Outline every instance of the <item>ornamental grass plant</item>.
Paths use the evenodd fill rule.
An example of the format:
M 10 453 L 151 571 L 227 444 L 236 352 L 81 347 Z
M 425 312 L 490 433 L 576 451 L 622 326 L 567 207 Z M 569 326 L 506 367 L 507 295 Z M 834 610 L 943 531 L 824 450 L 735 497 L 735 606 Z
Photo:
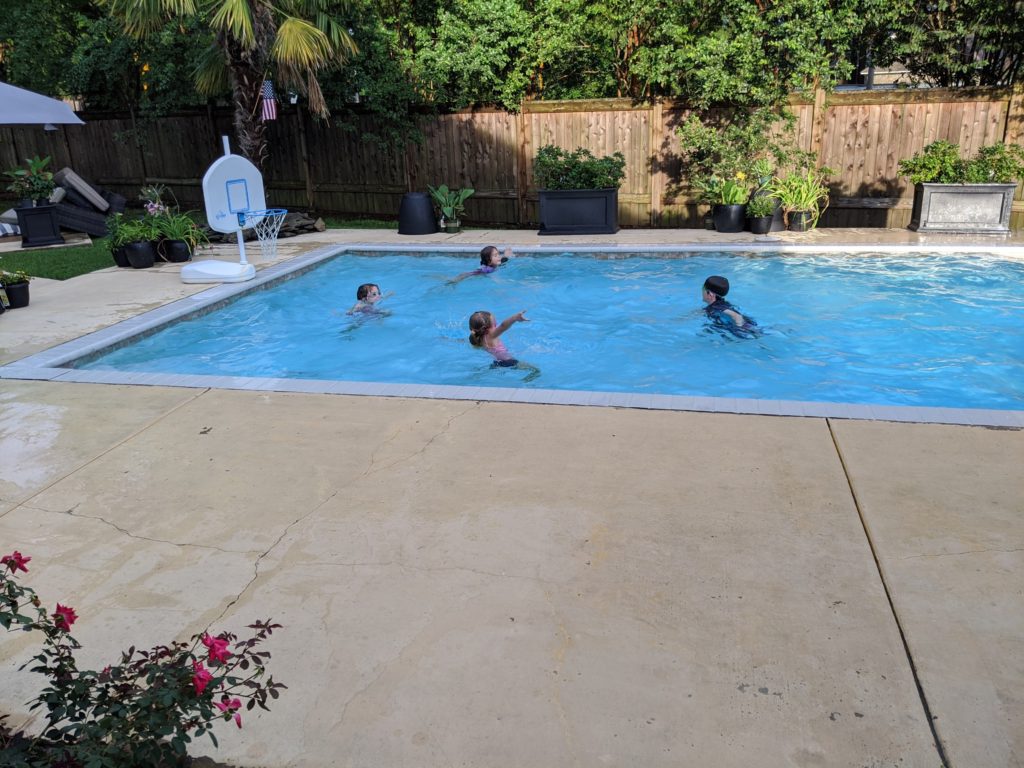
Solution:
M 5 765 L 74 768 L 119 768 L 123 766 L 168 766 L 188 764 L 187 745 L 205 734 L 217 745 L 213 729 L 219 721 L 242 727 L 242 710 L 263 709 L 287 687 L 265 674 L 270 652 L 257 649 L 280 625 L 269 620 L 250 623 L 251 634 L 243 640 L 228 632 L 195 634 L 189 642 L 175 641 L 143 651 L 132 647 L 122 653 L 119 662 L 105 666 L 99 671 L 79 669 L 75 653 L 81 646 L 70 631 L 80 617 L 75 608 L 58 603 L 50 612 L 33 589 L 18 582 L 19 572 L 28 574 L 30 558 L 16 550 L 0 559 L 0 628 L 8 633 L 35 633 L 41 640 L 41 650 L 22 666 L 45 677 L 46 685 L 30 704 L 30 710 L 42 712 L 43 724 L 38 733 L 0 731 L 0 751 Z

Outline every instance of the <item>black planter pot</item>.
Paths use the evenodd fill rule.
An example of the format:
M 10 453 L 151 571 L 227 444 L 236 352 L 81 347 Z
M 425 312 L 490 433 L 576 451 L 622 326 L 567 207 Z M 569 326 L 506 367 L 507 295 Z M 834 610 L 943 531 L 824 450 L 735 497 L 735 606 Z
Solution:
M 768 216 L 754 217 L 749 217 L 747 220 L 751 233 L 756 234 L 766 234 L 771 231 L 773 220 L 773 216 L 769 215 Z
M 125 247 L 125 252 L 130 266 L 135 269 L 148 268 L 154 266 L 156 255 L 152 241 L 140 241 L 138 242 L 128 243 Z
M 158 254 L 168 262 L 179 263 L 190 261 L 192 257 L 192 252 L 187 242 L 183 240 L 162 240 L 158 246 Z
M 432 201 L 426 193 L 418 192 L 411 192 L 403 195 L 400 205 L 398 234 L 411 235 L 433 234 L 438 232 L 438 226 L 434 214 Z
M 5 290 L 9 300 L 9 309 L 23 308 L 29 305 L 29 283 L 27 282 L 12 284 L 5 286 Z
M 112 249 L 112 257 L 116 265 L 121 268 L 126 268 L 131 266 L 127 257 L 127 255 L 123 246 Z
M 713 211 L 713 217 L 716 230 L 723 233 L 737 233 L 743 231 L 745 220 L 745 206 L 741 204 L 719 204 L 714 206 Z
M 538 235 L 604 234 L 614 234 L 618 231 L 617 220 L 617 188 L 594 190 L 538 190 L 540 227 Z
M 807 211 L 793 211 L 789 213 L 789 219 L 788 230 L 795 231 L 801 232 L 813 229 L 812 216 L 811 212 Z

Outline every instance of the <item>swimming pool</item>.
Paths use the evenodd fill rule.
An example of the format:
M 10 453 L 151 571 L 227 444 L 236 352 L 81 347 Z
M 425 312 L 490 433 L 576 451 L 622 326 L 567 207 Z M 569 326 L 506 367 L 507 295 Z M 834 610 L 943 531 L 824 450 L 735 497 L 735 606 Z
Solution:
M 1024 262 L 966 254 L 893 255 L 749 254 L 713 252 L 682 254 L 521 254 L 497 273 L 447 285 L 447 280 L 475 264 L 467 255 L 346 253 L 267 290 L 252 291 L 216 311 L 176 323 L 139 340 L 77 364 L 83 371 L 387 383 L 499 389 L 662 395 L 749 401 L 790 401 L 891 406 L 1017 410 L 1024 408 L 1024 339 L 1019 323 L 1024 309 Z M 541 369 L 541 376 L 526 382 L 524 371 L 490 368 L 490 356 L 466 343 L 468 314 L 482 308 L 503 317 L 525 308 L 532 322 L 515 326 L 503 337 L 511 353 Z M 708 274 L 727 275 L 733 284 L 729 297 L 765 331 L 758 339 L 740 339 L 709 326 L 701 310 L 700 285 Z M 354 321 L 343 313 L 353 304 L 356 285 L 373 281 L 396 294 L 381 305 L 392 314 Z

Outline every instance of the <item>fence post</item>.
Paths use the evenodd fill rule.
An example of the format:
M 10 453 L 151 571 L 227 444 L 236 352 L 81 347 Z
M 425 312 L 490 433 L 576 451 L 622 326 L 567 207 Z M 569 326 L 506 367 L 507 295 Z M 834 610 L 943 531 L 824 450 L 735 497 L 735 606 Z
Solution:
M 661 223 L 663 190 L 665 186 L 665 177 L 664 164 L 660 161 L 661 147 L 664 137 L 664 125 L 662 99 L 658 98 L 654 101 L 650 111 L 650 145 L 651 149 L 650 174 L 650 226 L 659 227 Z
M 516 216 L 516 226 L 523 227 L 527 222 L 527 163 L 529 162 L 530 150 L 529 124 L 526 118 L 526 107 L 527 103 L 524 99 L 517 114 L 516 128 L 518 136 L 516 186 L 517 207 Z
M 299 125 L 300 151 L 301 158 L 305 179 L 305 187 L 307 203 L 310 209 L 315 209 L 314 198 L 314 185 L 312 175 L 312 169 L 309 157 L 306 129 L 306 120 L 305 113 L 301 105 L 297 105 L 296 111 L 296 115 Z
M 822 143 L 826 109 L 827 109 L 825 98 L 826 94 L 824 89 L 816 85 L 814 92 L 814 101 L 812 109 L 812 120 L 809 151 L 814 155 L 817 165 L 820 166 L 822 161 L 821 155 Z
M 1019 144 L 1024 143 L 1024 84 L 1018 83 L 1012 87 L 1008 104 L 1003 140 L 1004 145 Z

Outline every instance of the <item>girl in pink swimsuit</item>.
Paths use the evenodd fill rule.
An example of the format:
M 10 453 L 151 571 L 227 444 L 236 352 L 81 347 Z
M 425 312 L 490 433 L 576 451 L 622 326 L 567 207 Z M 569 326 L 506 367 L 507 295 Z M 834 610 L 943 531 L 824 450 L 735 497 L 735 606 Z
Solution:
M 524 310 L 509 317 L 497 325 L 494 314 L 484 311 L 477 311 L 472 314 L 469 320 L 470 335 L 469 340 L 472 346 L 484 349 L 494 357 L 493 367 L 512 367 L 530 370 L 531 374 L 524 380 L 530 380 L 539 375 L 540 371 L 533 366 L 522 362 L 513 357 L 499 337 L 514 324 L 518 322 L 529 322 Z

